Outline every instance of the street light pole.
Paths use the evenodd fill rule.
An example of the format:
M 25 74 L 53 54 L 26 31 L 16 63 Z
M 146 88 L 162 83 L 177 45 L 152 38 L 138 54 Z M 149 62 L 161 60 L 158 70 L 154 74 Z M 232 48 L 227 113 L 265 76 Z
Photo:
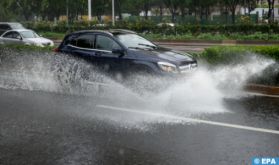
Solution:
M 67 21 L 67 27 L 69 27 L 69 0 L 66 1 L 67 5 L 66 3 L 67 7 L 66 9 Z
M 92 17 L 91 16 L 91 6 L 92 8 L 91 4 L 91 0 L 88 0 L 88 21 L 91 21 Z
M 114 27 L 115 23 L 115 9 L 114 0 L 112 0 L 112 24 Z

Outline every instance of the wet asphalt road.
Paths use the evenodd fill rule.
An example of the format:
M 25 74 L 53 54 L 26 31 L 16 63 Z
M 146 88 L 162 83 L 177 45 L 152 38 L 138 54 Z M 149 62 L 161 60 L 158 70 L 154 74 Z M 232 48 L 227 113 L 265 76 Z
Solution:
M 145 165 L 149 164 L 168 165 L 176 164 L 180 165 L 191 164 L 195 165 L 214 164 L 223 165 L 250 164 L 251 157 L 258 156 L 279 156 L 279 134 L 273 134 L 205 124 L 182 122 L 162 118 L 158 119 L 151 118 L 146 114 L 134 114 L 132 109 L 140 110 L 142 105 L 128 105 L 115 99 L 66 95 L 44 92 L 0 89 L 0 165 L 54 165 L 105 164 L 113 165 L 140 164 Z M 274 98 L 265 98 L 252 96 L 239 99 L 223 99 L 224 105 L 232 112 L 228 113 L 202 115 L 193 117 L 207 120 L 264 128 L 275 130 L 279 130 L 279 100 Z M 130 112 L 115 111 L 98 106 L 101 105 L 130 108 Z

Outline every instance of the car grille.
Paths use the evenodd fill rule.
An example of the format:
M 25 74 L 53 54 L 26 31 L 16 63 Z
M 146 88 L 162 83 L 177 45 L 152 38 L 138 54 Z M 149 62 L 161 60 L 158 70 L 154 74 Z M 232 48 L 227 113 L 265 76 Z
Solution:
M 193 63 L 197 63 L 194 61 L 181 61 L 179 65 L 182 66 L 188 65 Z
M 198 65 L 197 64 L 196 62 L 187 62 L 187 64 L 185 65 L 180 65 L 179 68 L 180 72 L 183 73 L 188 72 L 194 70 L 196 70 Z

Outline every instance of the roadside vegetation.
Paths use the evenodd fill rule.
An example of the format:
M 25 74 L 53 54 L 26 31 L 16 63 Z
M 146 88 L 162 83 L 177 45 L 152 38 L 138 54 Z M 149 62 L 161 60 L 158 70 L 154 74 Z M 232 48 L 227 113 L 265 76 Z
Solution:
M 19 51 L 27 51 L 42 52 L 42 51 L 44 52 L 48 52 L 53 51 L 54 47 L 49 46 L 45 47 L 32 46 L 28 45 L 0 45 L 0 55 L 2 50 L 7 49 Z
M 195 57 L 204 60 L 210 64 L 214 65 L 223 64 L 230 64 L 234 62 L 238 62 L 242 60 L 244 56 L 247 56 L 247 54 L 256 54 L 261 55 L 279 62 L 279 46 L 214 46 L 216 47 L 211 47 L 206 49 L 201 53 L 194 54 Z
M 66 33 L 51 32 L 39 32 L 38 34 L 43 37 L 44 37 L 54 40 L 62 40 L 64 38 L 65 34 Z
M 115 28 L 116 29 L 126 29 L 138 32 L 138 33 L 147 38 L 154 41 L 176 41 L 199 40 L 217 41 L 228 40 L 232 40 L 249 41 L 253 40 L 262 41 L 279 41 L 279 26 L 276 24 L 266 24 L 260 25 L 248 24 L 226 25 L 197 25 L 179 24 L 174 27 L 170 27 L 165 25 L 161 26 L 157 26 L 155 22 L 148 20 L 139 20 L 141 21 L 131 22 L 126 21 L 118 22 L 114 27 L 107 25 L 109 26 L 97 27 L 93 21 L 91 25 L 89 22 L 77 22 L 67 25 L 66 22 L 58 22 L 56 25 L 52 22 L 27 22 L 23 23 L 25 27 L 29 28 L 34 30 L 44 37 L 49 38 L 55 40 L 62 40 L 65 35 L 71 32 L 75 31 L 92 29 L 93 30 L 106 30 Z
M 142 35 L 150 40 L 157 41 L 178 41 L 197 40 L 217 41 L 230 40 L 249 41 L 279 41 L 279 34 L 272 34 L 257 32 L 258 33 L 243 35 L 245 34 L 240 33 L 222 34 L 204 33 L 196 34 L 188 33 L 180 35 L 175 35 L 155 34 L 142 34 Z

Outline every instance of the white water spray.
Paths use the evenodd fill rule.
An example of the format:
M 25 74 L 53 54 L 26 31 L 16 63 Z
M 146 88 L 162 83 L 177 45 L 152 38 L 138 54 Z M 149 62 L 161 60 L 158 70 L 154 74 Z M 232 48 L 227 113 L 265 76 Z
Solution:
M 47 91 L 48 92 L 72 93 L 80 95 L 92 95 L 114 100 L 114 102 L 120 103 L 124 106 L 145 111 L 182 116 L 188 116 L 204 114 L 219 113 L 225 113 L 229 111 L 223 105 L 223 98 L 232 97 L 238 90 L 240 92 L 251 76 L 261 73 L 265 68 L 275 62 L 271 60 L 262 58 L 256 55 L 249 54 L 246 60 L 237 64 L 217 67 L 213 69 L 209 69 L 200 65 L 199 69 L 190 75 L 178 80 L 173 80 L 172 84 L 167 88 L 162 88 L 160 91 L 152 92 L 149 89 L 144 91 L 143 87 L 151 87 L 164 80 L 158 79 L 151 79 L 148 77 L 138 77 L 138 79 L 133 79 L 135 89 L 143 90 L 138 94 L 132 91 L 134 89 L 129 89 L 98 72 L 89 64 L 64 55 L 57 55 L 45 53 L 41 54 L 32 54 L 20 55 L 13 52 L 5 52 L 0 57 L 1 61 L 0 68 L 0 87 L 9 89 L 13 89 L 17 88 L 22 89 Z M 125 121 L 131 123 L 148 123 L 156 122 L 160 119 L 154 119 L 154 117 L 141 117 L 130 114 L 124 115 L 112 115 L 105 113 L 101 113 L 98 117 L 111 121 L 123 123 Z M 73 92 L 72 82 L 78 82 L 82 87 L 86 87 L 81 91 L 77 91 Z M 98 82 L 101 85 L 87 85 L 86 81 Z M 84 73 L 90 73 L 89 80 L 84 80 Z M 93 107 L 89 102 L 86 108 Z M 78 110 L 77 113 L 82 112 L 82 110 Z M 96 114 L 91 114 L 91 116 L 96 116 Z M 90 116 L 87 112 L 86 116 Z

